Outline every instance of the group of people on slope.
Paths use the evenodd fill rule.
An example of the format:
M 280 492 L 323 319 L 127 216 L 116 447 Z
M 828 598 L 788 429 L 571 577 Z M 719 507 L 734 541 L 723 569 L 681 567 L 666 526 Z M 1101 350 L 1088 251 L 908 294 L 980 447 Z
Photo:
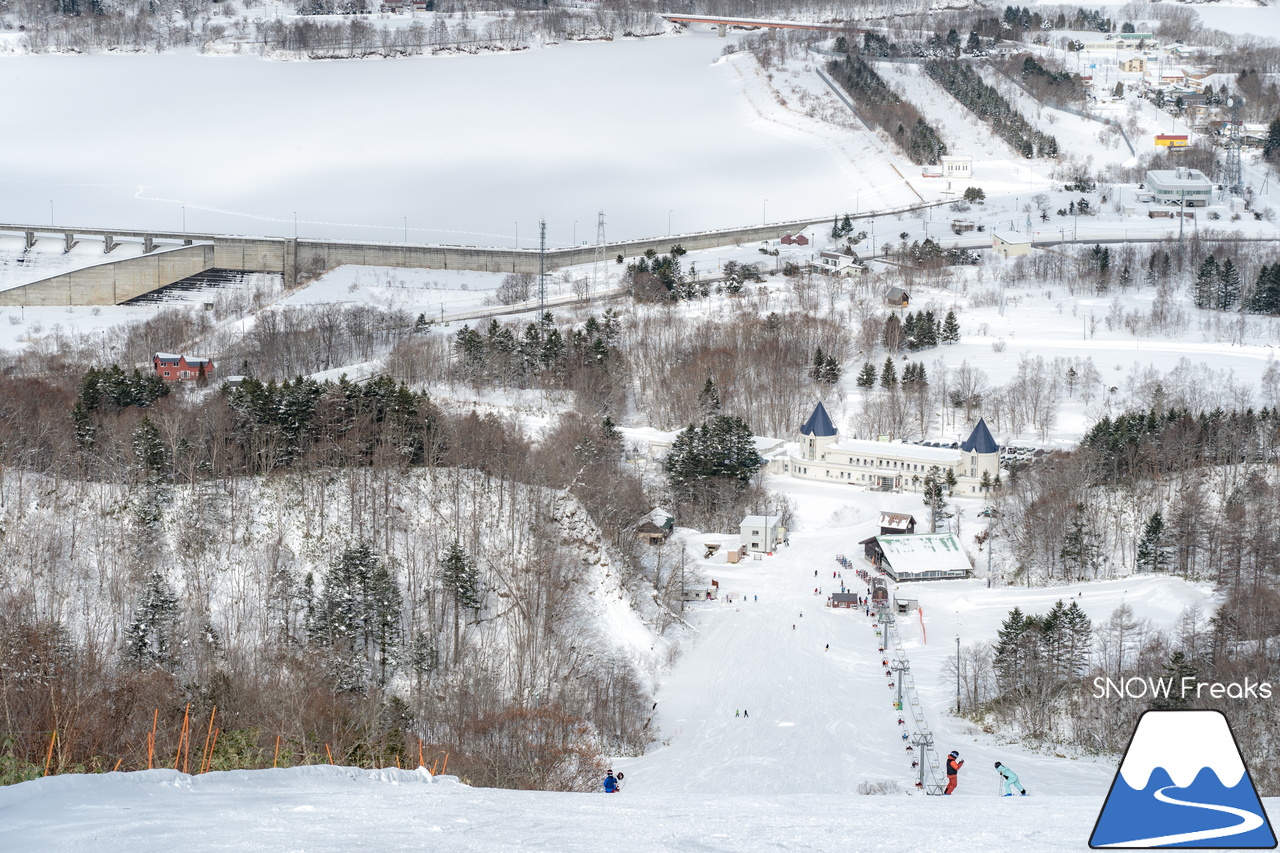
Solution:
M 1012 792 L 1016 788 L 1022 796 L 1028 795 L 1026 789 L 1020 782 L 1018 774 L 997 760 L 993 765 L 1002 778 L 1004 796 L 1012 796 Z M 949 755 L 947 762 L 947 784 L 943 795 L 952 795 L 957 786 L 958 780 L 958 773 L 964 762 L 959 756 L 959 751 L 952 750 Z

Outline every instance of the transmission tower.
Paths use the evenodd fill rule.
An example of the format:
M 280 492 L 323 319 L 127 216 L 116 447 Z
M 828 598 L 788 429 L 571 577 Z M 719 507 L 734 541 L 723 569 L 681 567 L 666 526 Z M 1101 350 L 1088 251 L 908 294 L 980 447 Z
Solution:
M 1243 98 L 1238 95 L 1227 98 L 1227 106 L 1231 108 L 1232 112 L 1231 122 L 1228 126 L 1228 137 L 1224 146 L 1226 153 L 1226 158 L 1224 180 L 1224 194 L 1232 196 L 1241 196 L 1243 191 L 1243 186 L 1240 156 L 1241 145 L 1240 136 L 1240 109 L 1244 102 Z
M 605 230 L 605 217 L 604 210 L 599 210 L 598 217 L 597 234 L 591 285 L 593 293 L 604 285 L 606 273 L 605 256 L 606 239 Z
M 546 228 L 545 217 L 540 222 L 539 276 L 538 281 L 538 302 L 539 306 L 538 321 L 541 322 L 546 310 Z

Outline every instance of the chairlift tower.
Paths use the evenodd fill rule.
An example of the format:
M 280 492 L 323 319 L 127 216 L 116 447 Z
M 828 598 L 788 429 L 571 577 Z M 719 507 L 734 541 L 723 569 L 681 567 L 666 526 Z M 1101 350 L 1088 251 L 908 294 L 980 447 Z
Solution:
M 904 705 L 904 685 L 906 676 L 910 669 L 910 662 L 896 658 L 890 662 L 890 668 L 894 673 L 894 680 L 897 690 L 897 700 L 900 707 Z

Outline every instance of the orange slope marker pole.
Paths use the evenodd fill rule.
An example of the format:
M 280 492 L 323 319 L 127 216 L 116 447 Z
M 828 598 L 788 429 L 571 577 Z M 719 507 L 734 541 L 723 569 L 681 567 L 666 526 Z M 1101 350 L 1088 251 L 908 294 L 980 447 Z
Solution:
M 447 773 L 447 767 L 449 755 L 446 751 L 444 759 L 443 765 L 441 769 L 441 773 L 443 774 Z
M 148 770 L 153 769 L 155 741 L 158 723 L 158 708 L 155 708 L 153 718 L 153 726 L 148 739 Z
M 275 747 L 275 753 L 273 759 L 273 768 L 278 767 L 278 759 L 281 737 L 278 733 L 276 740 Z
M 173 769 L 178 770 L 181 763 L 183 745 L 188 733 L 190 703 L 188 703 L 184 712 L 184 721 L 180 732 L 180 736 Z
M 921 628 L 923 644 L 927 645 L 927 634 L 923 618 L 923 608 L 918 606 L 918 615 Z
M 206 763 L 209 753 L 210 744 L 212 737 L 216 712 L 216 704 L 212 708 L 204 746 L 202 750 L 199 773 L 204 773 Z
M 51 734 L 50 744 L 47 751 L 46 762 L 44 770 L 44 776 L 48 776 L 51 765 L 52 755 L 54 750 L 54 746 L 56 742 L 56 729 Z
M 326 742 L 325 746 L 326 752 L 328 756 L 329 763 L 332 765 L 334 763 L 332 754 L 329 746 Z
M 205 772 L 209 772 L 211 770 L 213 758 L 217 740 L 220 733 L 220 728 L 214 728 L 213 737 L 209 753 L 208 760 L 205 770 Z

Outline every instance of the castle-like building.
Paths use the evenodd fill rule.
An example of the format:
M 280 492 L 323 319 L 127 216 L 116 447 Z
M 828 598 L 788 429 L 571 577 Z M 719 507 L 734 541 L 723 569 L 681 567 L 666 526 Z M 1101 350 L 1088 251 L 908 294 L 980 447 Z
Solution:
M 957 448 L 943 448 L 904 443 L 840 438 L 823 404 L 819 402 L 811 415 L 799 430 L 798 452 L 790 452 L 782 468 L 797 477 L 830 482 L 842 482 L 879 490 L 920 491 L 930 469 L 936 467 L 942 472 L 952 470 L 958 483 L 953 492 L 964 495 L 980 494 L 984 472 L 992 482 L 999 476 L 999 448 L 984 421 L 980 419 L 967 440 Z

